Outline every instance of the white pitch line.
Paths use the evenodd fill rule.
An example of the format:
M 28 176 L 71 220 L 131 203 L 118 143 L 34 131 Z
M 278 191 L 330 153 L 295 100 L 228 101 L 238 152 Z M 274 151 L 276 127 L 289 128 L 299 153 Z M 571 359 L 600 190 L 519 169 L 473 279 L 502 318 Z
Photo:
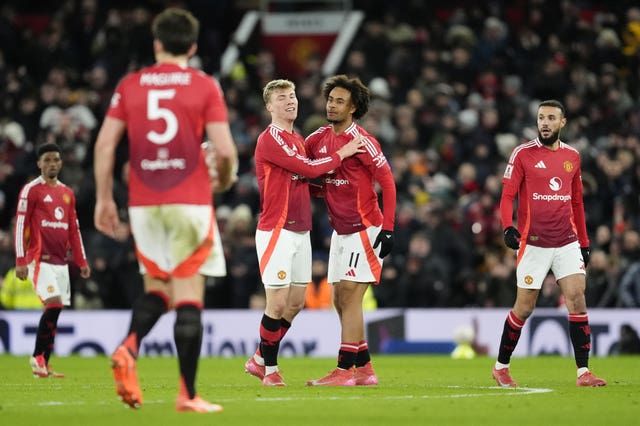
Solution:
M 417 399 L 436 399 L 461 398 L 491 396 L 524 395 L 553 392 L 553 389 L 541 388 L 529 388 L 523 387 L 506 389 L 498 386 L 491 387 L 475 387 L 475 389 L 495 389 L 499 392 L 483 393 L 468 393 L 445 395 L 407 395 L 385 396 L 368 395 L 366 396 L 342 396 L 310 397 L 295 398 L 293 397 L 260 397 L 256 398 L 256 402 L 287 401 L 300 401 L 323 400 L 373 400 L 371 399 L 386 400 Z M 235 401 L 235 399 L 227 401 Z
M 256 397 L 255 402 L 292 401 L 329 401 L 338 400 L 342 401 L 349 400 L 355 401 L 362 400 L 370 400 L 374 399 L 381 400 L 439 399 L 468 398 L 490 396 L 499 396 L 528 395 L 553 392 L 553 389 L 520 387 L 516 388 L 504 388 L 496 386 L 490 387 L 473 387 L 452 386 L 448 387 L 462 390 L 467 389 L 496 390 L 496 392 L 482 393 L 464 393 L 445 395 L 400 395 L 380 396 L 376 395 L 356 396 L 335 395 L 300 397 Z M 31 406 L 33 405 L 42 406 L 78 406 L 89 405 L 89 403 L 82 401 L 44 401 L 34 404 L 26 404 L 4 403 L 1 405 L 5 407 Z M 245 401 L 245 399 L 235 398 L 214 398 L 216 402 L 234 402 Z M 91 405 L 111 405 L 118 403 L 112 400 L 92 402 Z M 144 403 L 147 404 L 161 404 L 168 402 L 164 400 L 151 400 Z

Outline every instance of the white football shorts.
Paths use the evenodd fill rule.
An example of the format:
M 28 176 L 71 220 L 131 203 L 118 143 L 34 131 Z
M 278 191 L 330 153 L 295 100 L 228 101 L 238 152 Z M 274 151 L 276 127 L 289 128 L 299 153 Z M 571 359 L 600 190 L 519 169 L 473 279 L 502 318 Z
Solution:
M 136 246 L 140 272 L 158 278 L 167 279 L 172 276 L 187 277 L 197 273 L 209 276 L 226 276 L 226 268 L 219 230 L 211 206 L 201 205 L 174 204 L 170 205 L 129 207 L 129 213 L 131 228 Z
M 280 288 L 291 285 L 307 285 L 311 280 L 312 251 L 309 231 L 295 232 L 284 229 L 268 231 L 256 230 L 255 242 L 262 280 L 265 288 Z
M 42 262 L 38 262 L 32 261 L 28 267 L 29 277 L 34 285 L 36 293 L 43 302 L 48 299 L 58 296 L 64 306 L 69 306 L 71 301 L 70 294 L 70 284 L 69 269 L 68 265 L 59 265 Z
M 517 281 L 517 286 L 528 289 L 541 289 L 544 280 L 550 270 L 554 273 L 556 281 L 572 274 L 585 274 L 585 268 L 578 241 L 560 247 L 556 248 L 548 248 L 525 245 L 523 249 L 523 253 L 518 252 L 518 260 L 516 269 Z
M 378 254 L 381 248 L 380 246 L 374 250 L 372 246 L 381 229 L 381 226 L 370 226 L 364 230 L 351 234 L 339 235 L 334 231 L 331 238 L 328 266 L 328 282 L 332 284 L 344 280 L 365 283 L 379 283 L 382 267 L 383 259 L 379 258 Z

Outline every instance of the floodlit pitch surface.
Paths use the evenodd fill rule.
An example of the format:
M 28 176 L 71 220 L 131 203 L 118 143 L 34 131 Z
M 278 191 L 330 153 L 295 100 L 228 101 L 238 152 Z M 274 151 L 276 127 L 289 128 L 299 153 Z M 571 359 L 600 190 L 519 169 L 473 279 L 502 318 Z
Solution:
M 245 358 L 205 358 L 201 360 L 198 377 L 198 391 L 203 398 L 224 406 L 224 412 L 213 414 L 177 413 L 174 408 L 177 386 L 177 360 L 173 358 L 141 358 L 138 364 L 139 376 L 144 396 L 144 406 L 138 410 L 127 409 L 116 398 L 107 357 L 81 357 L 52 358 L 52 366 L 67 375 L 65 379 L 36 379 L 32 377 L 27 358 L 0 355 L 0 425 L 38 425 L 57 426 L 84 425 L 135 426 L 158 425 L 294 425 L 298 426 L 383 425 L 636 425 L 640 410 L 640 356 L 593 358 L 590 364 L 595 373 L 607 379 L 608 386 L 600 388 L 579 388 L 575 386 L 575 366 L 572 358 L 548 356 L 512 359 L 512 375 L 520 387 L 516 389 L 498 388 L 491 376 L 492 358 L 478 357 L 472 360 L 455 360 L 441 356 L 374 356 L 374 363 L 380 382 L 379 386 L 346 388 L 306 387 L 306 380 L 320 378 L 335 366 L 335 359 L 299 358 L 282 358 L 280 368 L 288 387 L 266 388 L 255 378 L 244 372 Z

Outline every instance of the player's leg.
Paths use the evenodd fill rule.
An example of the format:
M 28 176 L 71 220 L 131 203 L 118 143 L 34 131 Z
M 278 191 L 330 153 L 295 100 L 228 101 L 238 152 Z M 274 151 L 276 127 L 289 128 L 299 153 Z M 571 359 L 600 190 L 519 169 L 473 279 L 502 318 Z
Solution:
M 204 279 L 202 275 L 197 274 L 189 277 L 172 277 L 171 284 L 176 316 L 174 327 L 174 341 L 177 349 L 180 377 L 179 392 L 176 401 L 176 411 L 190 411 L 206 413 L 222 411 L 222 407 L 216 404 L 212 404 L 202 399 L 197 393 L 195 383 L 201 348 L 203 331 L 202 316 L 204 293 Z
M 577 386 L 606 386 L 606 381 L 595 376 L 589 369 L 589 353 L 591 346 L 591 337 L 585 297 L 586 284 L 584 266 L 578 244 L 575 243 L 558 249 L 556 258 L 554 259 L 553 270 L 563 294 L 568 311 L 569 321 L 569 332 L 572 343 L 577 369 Z
M 553 255 L 553 249 L 543 248 L 526 245 L 521 247 L 518 253 L 516 272 L 517 288 L 516 300 L 504 323 L 498 354 L 492 373 L 493 377 L 501 387 L 513 387 L 517 386 L 516 382 L 511 378 L 509 369 L 511 357 L 518 343 L 524 324 L 533 311 L 544 279 L 548 273 Z
M 284 386 L 285 384 L 279 373 L 278 364 L 278 354 L 281 337 L 281 319 L 286 307 L 290 289 L 289 285 L 278 286 L 265 284 L 266 302 L 265 311 L 261 320 L 259 329 L 260 341 L 260 351 L 264 360 L 265 370 L 263 380 L 263 384 L 267 386 Z
M 162 279 L 154 278 L 148 275 L 144 275 L 143 279 L 145 291 L 134 303 L 128 332 L 122 344 L 128 348 L 136 358 L 137 357 L 142 339 L 148 334 L 163 314 L 169 310 L 170 306 L 170 296 L 168 293 L 168 284 L 166 280 Z
M 30 279 L 34 282 L 36 293 L 43 302 L 43 311 L 38 326 L 34 348 L 30 363 L 34 377 L 52 377 L 61 378 L 65 375 L 52 371 L 49 365 L 49 360 L 54 348 L 58 319 L 64 305 L 70 305 L 70 285 L 67 265 L 52 265 L 47 263 L 33 262 L 29 267 Z
M 54 347 L 54 341 L 57 328 L 58 319 L 63 306 L 59 297 L 53 297 L 44 301 L 44 306 L 42 314 L 39 321 L 33 353 L 30 362 L 34 377 L 38 377 L 42 378 L 49 377 L 48 366 L 49 359 Z

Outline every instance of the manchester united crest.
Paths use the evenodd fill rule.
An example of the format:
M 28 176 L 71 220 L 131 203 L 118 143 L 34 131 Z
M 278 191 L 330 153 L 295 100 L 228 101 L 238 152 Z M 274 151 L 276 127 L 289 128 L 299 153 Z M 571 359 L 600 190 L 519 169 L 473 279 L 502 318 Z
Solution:
M 566 172 L 571 172 L 573 169 L 573 163 L 569 161 L 565 161 L 563 165 Z
M 286 272 L 284 270 L 280 270 L 277 275 L 279 280 L 284 280 L 287 276 Z
M 533 283 L 533 277 L 529 275 L 526 275 L 524 278 L 524 280 L 525 284 L 530 285 Z

